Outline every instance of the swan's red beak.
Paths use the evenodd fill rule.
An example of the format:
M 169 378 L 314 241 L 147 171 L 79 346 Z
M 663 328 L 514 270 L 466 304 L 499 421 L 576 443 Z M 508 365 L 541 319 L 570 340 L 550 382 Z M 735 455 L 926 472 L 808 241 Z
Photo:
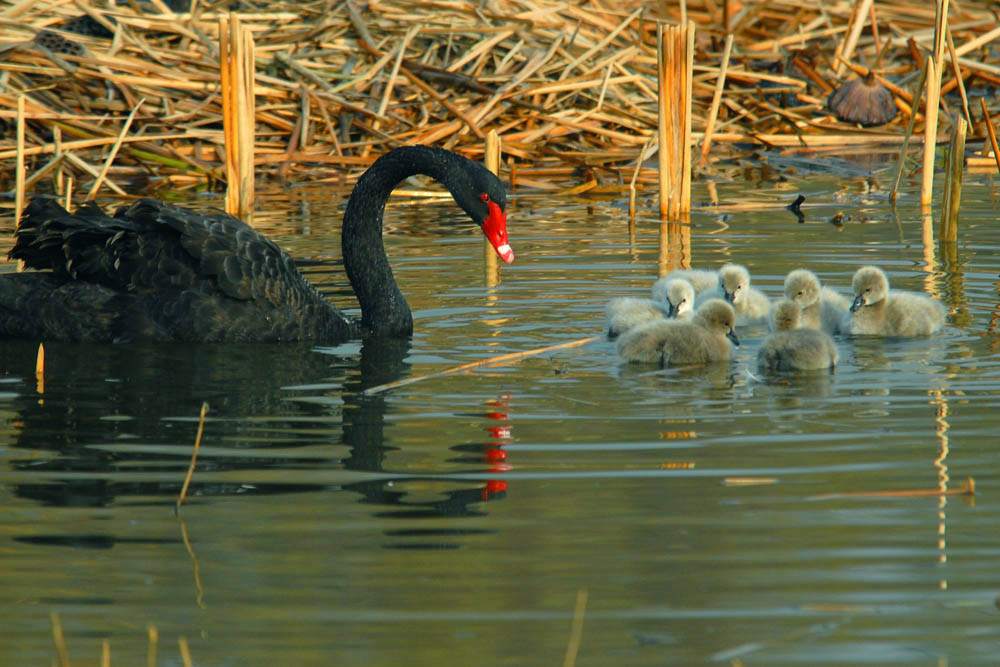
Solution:
M 506 225 L 506 213 L 500 206 L 492 201 L 487 202 L 490 214 L 482 224 L 484 234 L 502 260 L 509 265 L 514 259 L 514 252 L 509 244 Z

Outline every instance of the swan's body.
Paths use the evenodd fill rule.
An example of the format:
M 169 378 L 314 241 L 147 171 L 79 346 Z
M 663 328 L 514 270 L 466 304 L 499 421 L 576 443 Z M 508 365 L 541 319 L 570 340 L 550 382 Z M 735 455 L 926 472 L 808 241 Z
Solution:
M 828 287 L 821 287 L 819 279 L 813 272 L 805 269 L 795 269 L 787 275 L 784 284 L 784 293 L 786 298 L 798 304 L 801 310 L 801 314 L 799 326 L 814 329 L 820 329 L 828 334 L 836 332 L 850 304 L 846 298 Z
M 904 337 L 926 336 L 935 333 L 943 326 L 945 319 L 945 309 L 941 302 L 918 293 L 895 290 L 890 291 L 888 278 L 878 267 L 869 266 L 860 268 L 855 274 L 852 283 L 855 299 L 841 324 L 841 331 L 847 334 Z
M 345 209 L 342 240 L 345 269 L 362 309 L 360 324 L 332 306 L 300 273 L 289 255 L 244 223 L 222 212 L 202 214 L 150 199 L 140 200 L 109 217 L 94 205 L 85 205 L 71 215 L 50 199 L 35 198 L 23 214 L 10 257 L 40 271 L 0 276 L 0 338 L 118 342 L 138 340 L 252 342 L 307 340 L 336 341 L 367 334 L 398 337 L 412 334 L 412 319 L 409 308 L 392 275 L 381 238 L 382 214 L 391 190 L 405 178 L 421 172 L 446 185 L 457 202 L 479 225 L 506 262 L 514 258 L 506 238 L 506 201 L 501 182 L 482 166 L 443 149 L 416 146 L 400 148 L 379 158 L 359 180 Z
M 691 321 L 669 320 L 652 321 L 634 328 L 620 337 L 617 348 L 621 357 L 629 362 L 658 363 L 664 366 L 675 365 L 697 365 L 731 359 L 733 344 L 738 345 L 739 341 L 734 332 L 735 313 L 729 304 L 721 300 L 714 299 L 704 303 L 695 313 Z
M 719 269 L 717 276 L 717 282 L 714 287 L 698 294 L 696 307 L 709 299 L 717 298 L 725 300 L 731 304 L 736 314 L 736 325 L 759 324 L 766 322 L 770 309 L 770 303 L 766 295 L 750 286 L 750 275 L 746 267 L 736 264 L 727 264 Z
M 818 329 L 802 326 L 801 317 L 802 311 L 799 305 L 791 300 L 782 300 L 775 304 L 773 311 L 773 332 L 766 338 L 758 352 L 758 367 L 763 371 L 815 370 L 832 368 L 838 360 L 838 354 L 835 344 L 828 334 Z
M 663 289 L 661 301 L 622 297 L 611 299 L 605 306 L 608 328 L 608 337 L 614 338 L 635 327 L 650 321 L 673 318 L 684 320 L 690 319 L 693 313 L 694 291 L 690 283 L 682 279 L 673 279 Z

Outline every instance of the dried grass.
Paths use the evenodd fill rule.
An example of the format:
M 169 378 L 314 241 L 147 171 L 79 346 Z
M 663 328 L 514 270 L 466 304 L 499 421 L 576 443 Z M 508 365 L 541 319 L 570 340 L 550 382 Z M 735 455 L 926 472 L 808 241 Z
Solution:
M 592 180 L 602 188 L 656 182 L 655 170 L 635 168 L 637 159 L 657 129 L 655 21 L 680 22 L 681 8 L 673 3 L 556 2 L 551 0 L 496 0 L 486 4 L 444 0 L 421 3 L 375 0 L 363 8 L 334 0 L 246 4 L 238 15 L 255 42 L 254 164 L 258 179 L 349 181 L 385 150 L 406 143 L 435 143 L 480 160 L 486 131 L 496 129 L 503 143 L 513 186 L 557 190 Z M 91 190 L 112 145 L 121 142 L 110 187 L 122 190 L 202 187 L 223 180 L 225 163 L 219 64 L 219 3 L 194 1 L 193 13 L 147 12 L 94 0 L 73 2 L 2 0 L 0 22 L 8 41 L 0 65 L 0 123 L 14 127 L 18 96 L 25 96 L 25 158 L 30 190 L 53 189 L 68 176 Z M 984 98 L 982 87 L 1000 84 L 1000 64 L 991 43 L 1000 36 L 993 13 L 977 2 L 950 7 L 951 45 L 934 44 L 935 8 L 915 0 L 876 3 L 826 3 L 815 0 L 751 0 L 742 5 L 694 0 L 685 4 L 686 18 L 697 24 L 694 58 L 692 143 L 702 140 L 726 41 L 725 20 L 732 26 L 734 44 L 706 170 L 736 141 L 771 147 L 843 145 L 901 140 L 913 103 L 905 94 L 934 46 L 942 50 L 942 89 Z M 892 123 L 872 130 L 837 121 L 825 108 L 825 97 L 857 69 L 870 68 L 883 53 L 875 72 L 890 85 L 902 113 Z M 86 37 L 56 30 L 82 11 L 111 30 L 111 38 Z M 9 180 L 17 151 L 13 131 L 0 137 L 1 172 Z M 943 98 L 944 118 L 966 113 L 957 96 Z M 986 124 L 974 117 L 970 137 L 986 137 Z M 142 98 L 146 100 L 126 135 L 126 120 Z M 841 56 L 851 64 L 838 76 Z M 919 105 L 916 132 L 924 126 Z M 46 177 L 29 177 L 47 166 Z

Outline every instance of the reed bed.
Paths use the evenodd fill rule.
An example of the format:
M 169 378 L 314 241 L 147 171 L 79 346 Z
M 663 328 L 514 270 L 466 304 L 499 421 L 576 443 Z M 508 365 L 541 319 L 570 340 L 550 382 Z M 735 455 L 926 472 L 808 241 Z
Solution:
M 227 179 L 220 63 L 220 22 L 235 5 L 240 25 L 252 36 L 255 106 L 252 120 L 253 166 L 258 180 L 348 182 L 388 148 L 407 143 L 433 143 L 482 160 L 484 134 L 495 129 L 503 143 L 507 176 L 514 187 L 562 190 L 586 183 L 588 192 L 623 192 L 657 183 L 656 163 L 645 150 L 657 131 L 657 23 L 693 22 L 694 30 L 690 144 L 700 143 L 711 121 L 711 148 L 697 170 L 712 170 L 737 142 L 772 147 L 850 146 L 876 142 L 901 143 L 911 115 L 922 134 L 925 109 L 910 92 L 928 56 L 941 58 L 941 124 L 968 116 L 970 141 L 987 138 L 987 122 L 961 94 L 985 101 L 996 116 L 1000 65 L 995 43 L 1000 34 L 995 15 L 981 2 L 950 5 L 948 41 L 935 43 L 935 5 L 914 0 L 827 3 L 820 0 L 692 0 L 686 3 L 524 0 L 406 2 L 374 0 L 363 6 L 337 0 L 236 2 L 192 0 L 176 13 L 162 2 L 114 4 L 99 0 L 1 0 L 0 19 L 6 44 L 0 44 L 0 157 L 4 190 L 14 191 L 15 159 L 21 154 L 29 193 L 64 189 L 70 177 L 88 194 L 96 184 L 115 193 L 214 186 Z M 869 128 L 838 120 L 825 106 L 831 90 L 870 69 L 889 88 L 901 112 L 889 124 Z M 22 95 L 26 122 L 23 150 L 19 154 L 14 129 Z M 733 40 L 716 113 L 711 112 L 730 33 Z M 96 37 L 65 31 L 83 25 Z

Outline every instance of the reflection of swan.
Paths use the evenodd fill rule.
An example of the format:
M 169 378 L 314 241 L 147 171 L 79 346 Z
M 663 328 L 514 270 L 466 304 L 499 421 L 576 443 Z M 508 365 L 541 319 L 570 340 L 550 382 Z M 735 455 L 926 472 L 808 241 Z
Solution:
M 811 328 L 800 328 L 801 309 L 798 304 L 790 300 L 781 300 L 774 306 L 773 317 L 774 332 L 766 338 L 758 353 L 758 365 L 761 370 L 782 371 L 827 369 L 836 364 L 838 357 L 837 350 L 832 339 L 825 332 Z
M 691 321 L 665 320 L 653 321 L 639 326 L 625 333 L 619 340 L 617 347 L 619 353 L 625 360 L 635 362 L 660 363 L 665 366 L 670 365 L 701 364 L 717 361 L 724 361 L 731 358 L 733 344 L 740 344 L 733 330 L 735 318 L 733 308 L 727 303 L 718 299 L 711 299 L 700 306 Z
M 944 323 L 946 310 L 941 302 L 918 293 L 895 290 L 890 292 L 888 279 L 883 271 L 873 266 L 859 268 L 855 274 L 852 282 L 855 299 L 841 324 L 841 330 L 847 334 L 907 337 L 929 335 L 939 330 Z
M 422 172 L 447 186 L 459 206 L 480 226 L 501 257 L 508 262 L 514 258 L 506 236 L 505 194 L 501 182 L 483 166 L 443 149 L 411 145 L 394 150 L 378 159 L 359 179 L 345 208 L 342 242 L 345 269 L 363 311 L 360 326 L 328 302 L 298 271 L 291 258 L 272 242 L 237 219 L 220 212 L 201 214 L 146 198 L 118 211 L 113 219 L 91 204 L 70 215 L 52 200 L 36 198 L 25 211 L 10 258 L 23 260 L 28 267 L 46 271 L 7 275 L 0 279 L 0 337 L 111 342 L 149 340 L 256 342 L 302 340 L 340 341 L 366 333 L 393 338 L 412 334 L 412 316 L 392 274 L 382 240 L 382 216 L 387 199 L 396 185 L 409 176 Z
M 815 329 L 821 329 L 828 333 L 835 333 L 849 306 L 847 299 L 828 287 L 821 287 L 819 279 L 814 273 L 806 269 L 796 269 L 788 274 L 784 283 L 784 291 L 785 297 L 797 303 L 801 310 L 799 326 Z
M 690 319 L 693 313 L 694 291 L 690 283 L 682 279 L 674 279 L 665 285 L 660 299 L 649 300 L 626 297 L 613 298 L 605 306 L 608 324 L 608 335 L 613 338 L 641 324 L 651 321 L 665 318 Z

